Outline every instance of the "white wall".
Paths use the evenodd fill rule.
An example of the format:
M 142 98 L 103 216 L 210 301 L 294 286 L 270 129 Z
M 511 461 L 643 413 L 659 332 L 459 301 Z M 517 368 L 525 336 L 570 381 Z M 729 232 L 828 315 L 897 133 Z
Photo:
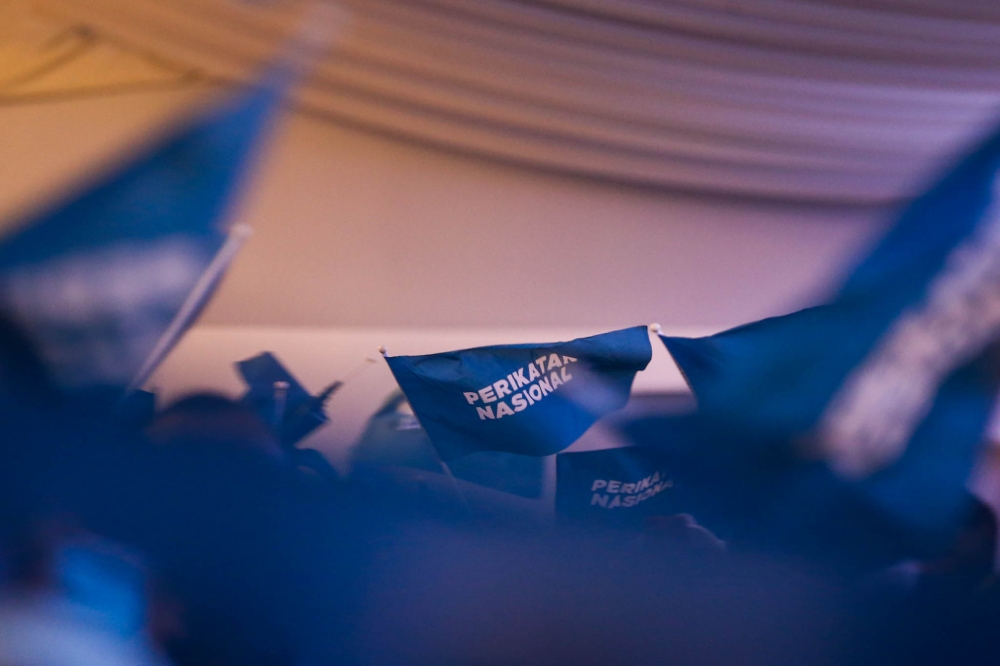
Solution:
M 626 325 L 657 320 L 667 324 L 728 326 L 794 308 L 827 283 L 845 258 L 868 240 L 879 217 L 875 213 L 774 208 L 748 203 L 706 202 L 664 193 L 634 190 L 530 172 L 433 152 L 350 131 L 299 116 L 286 127 L 253 192 L 244 216 L 257 230 L 205 320 L 216 323 L 340 326 L 521 326 Z
M 345 129 L 296 114 L 282 128 L 238 216 L 256 229 L 204 321 L 218 324 L 341 326 L 508 326 L 626 325 L 657 320 L 665 324 L 729 326 L 796 307 L 825 286 L 844 260 L 868 241 L 883 215 L 875 212 L 777 208 L 749 202 L 704 201 L 660 192 L 642 191 L 520 170 L 436 152 Z M 190 92 L 160 92 L 0 108 L 0 215 L 9 214 L 128 142 L 142 130 L 193 98 Z

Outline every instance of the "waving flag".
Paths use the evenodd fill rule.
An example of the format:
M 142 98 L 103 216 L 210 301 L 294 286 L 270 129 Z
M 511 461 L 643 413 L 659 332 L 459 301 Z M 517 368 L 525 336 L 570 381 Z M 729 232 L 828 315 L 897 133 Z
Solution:
M 996 342 L 1000 329 L 1000 207 L 998 186 L 999 134 L 986 142 L 907 208 L 880 244 L 859 264 L 836 296 L 825 305 L 755 323 L 702 339 L 662 338 L 697 396 L 701 413 L 734 435 L 732 440 L 760 451 L 790 448 L 807 457 L 824 459 L 843 479 L 852 480 L 855 493 L 904 525 L 931 534 L 949 533 L 969 503 L 964 487 L 998 387 Z
M 248 386 L 248 390 L 242 399 L 248 404 L 268 423 L 274 428 L 283 447 L 291 448 L 315 430 L 329 421 L 324 408 L 326 400 L 342 385 L 338 381 L 317 396 L 311 395 L 271 352 L 264 352 L 256 356 L 239 362 L 235 365 Z
M 337 33 L 344 16 L 333 3 L 320 3 L 282 58 L 258 84 L 147 146 L 137 156 L 97 179 L 89 189 L 63 201 L 20 225 L 19 229 L 0 243 L 0 304 L 33 339 L 58 384 L 67 388 L 138 388 L 197 317 L 213 293 L 246 233 L 227 230 L 227 215 L 254 161 L 261 140 L 292 84 L 300 78 Z
M 0 244 L 0 287 L 4 305 L 35 341 L 59 384 L 68 387 L 103 385 L 125 387 L 132 381 L 227 239 L 224 217 L 249 166 L 263 130 L 281 97 L 271 85 L 254 89 L 161 140 L 81 194 L 63 202 L 26 223 Z
M 419 420 L 445 462 L 476 451 L 499 451 L 534 456 L 550 455 L 568 447 L 602 416 L 627 404 L 635 374 L 646 367 L 652 355 L 646 326 L 641 326 L 561 343 L 490 346 L 431 355 L 387 357 L 387 362 Z

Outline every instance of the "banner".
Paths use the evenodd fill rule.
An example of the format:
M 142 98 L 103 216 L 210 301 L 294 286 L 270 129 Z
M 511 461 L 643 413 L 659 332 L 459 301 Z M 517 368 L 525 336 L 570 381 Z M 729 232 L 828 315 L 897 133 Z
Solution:
M 550 455 L 568 447 L 602 416 L 627 404 L 635 374 L 646 368 L 652 353 L 646 326 L 641 326 L 561 343 L 490 346 L 431 355 L 386 357 L 390 368 L 418 418 L 444 462 L 478 451 L 497 451 L 534 456 Z
M 556 513 L 561 523 L 592 523 L 610 526 L 639 526 L 647 516 L 680 514 L 675 495 L 675 480 L 672 472 L 655 451 L 633 447 L 592 451 L 561 453 L 557 457 Z

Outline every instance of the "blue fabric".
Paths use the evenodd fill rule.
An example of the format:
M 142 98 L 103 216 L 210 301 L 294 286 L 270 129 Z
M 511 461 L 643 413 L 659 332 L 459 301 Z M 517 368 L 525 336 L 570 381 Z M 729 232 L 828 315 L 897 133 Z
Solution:
M 322 402 L 314 398 L 278 360 L 271 352 L 264 352 L 253 357 L 239 362 L 235 365 L 249 388 L 242 400 L 256 411 L 264 421 L 273 427 L 282 445 L 290 448 L 328 421 Z M 274 384 L 278 382 L 285 382 L 288 386 L 285 396 L 285 401 L 280 423 L 275 422 L 277 409 Z
M 711 422 L 716 436 L 707 438 L 705 452 L 761 461 L 771 456 L 810 456 L 826 459 L 842 476 L 837 483 L 896 524 L 942 544 L 959 525 L 970 501 L 964 486 L 979 446 L 998 385 L 995 347 L 1000 276 L 995 186 L 1000 158 L 1000 137 L 994 136 L 950 171 L 931 189 L 908 206 L 883 240 L 859 263 L 833 298 L 826 304 L 697 339 L 661 336 L 697 398 L 700 415 Z M 855 462 L 830 444 L 840 437 L 847 450 L 871 451 L 861 444 L 891 441 L 894 432 L 899 442 L 898 453 L 879 458 L 861 473 L 853 474 Z M 911 400 L 913 387 L 927 386 L 924 400 Z
M 740 421 L 765 430 L 802 431 L 811 428 L 846 375 L 861 362 L 884 333 L 907 308 L 917 306 L 926 298 L 930 282 L 941 273 L 948 256 L 977 229 L 982 221 L 990 219 L 1000 155 L 1000 134 L 990 139 L 948 172 L 933 188 L 910 204 L 878 245 L 856 266 L 836 295 L 824 305 L 738 327 L 711 337 L 696 339 L 662 337 L 696 394 L 701 408 L 720 416 L 732 415 Z
M 476 451 L 498 451 L 533 456 L 551 455 L 568 447 L 602 416 L 627 404 L 635 374 L 646 367 L 652 355 L 646 327 L 641 326 L 561 343 L 492 346 L 423 356 L 399 356 L 387 358 L 388 365 L 442 459 L 448 461 Z
M 664 461 L 664 457 L 651 450 L 635 447 L 627 447 L 592 451 L 564 453 L 557 455 L 556 513 L 559 521 L 571 524 L 593 524 L 615 527 L 639 527 L 646 516 L 669 515 L 681 513 L 676 497 L 676 480 L 671 468 Z
M 740 462 L 740 470 L 722 470 L 727 485 L 747 489 L 748 477 L 757 475 L 784 489 L 792 483 L 798 490 L 766 503 L 772 520 L 777 519 L 776 506 L 803 515 L 831 494 L 804 484 L 806 465 L 798 447 L 811 436 L 810 430 L 821 414 L 822 405 L 811 408 L 816 396 L 807 395 L 822 381 L 814 367 L 801 358 L 798 370 L 785 365 L 780 353 L 808 334 L 822 310 L 815 308 L 783 317 L 773 318 L 703 339 L 668 339 L 664 340 L 697 396 L 702 424 L 699 439 L 702 448 L 688 450 L 689 457 L 723 457 Z M 910 439 L 900 459 L 864 479 L 845 479 L 809 468 L 810 479 L 823 475 L 823 488 L 850 495 L 889 522 L 910 533 L 930 551 L 947 542 L 960 525 L 962 516 L 971 506 L 965 484 L 978 451 L 997 388 L 995 351 L 993 347 L 951 374 L 939 388 L 932 408 Z M 776 359 L 774 370 L 762 373 L 755 388 L 744 374 L 740 393 L 726 394 L 725 388 L 752 363 L 769 356 Z M 836 343 L 832 340 L 824 353 L 836 357 Z M 762 412 L 773 415 L 773 421 L 761 417 Z M 789 518 L 790 523 L 802 523 L 802 518 Z M 747 508 L 746 498 L 737 500 Z
M 266 84 L 251 89 L 146 146 L 126 163 L 96 179 L 88 189 L 69 197 L 23 223 L 0 243 L 0 293 L 5 308 L 35 341 L 58 382 L 65 387 L 126 386 L 157 342 L 226 238 L 225 215 L 253 161 L 259 139 L 283 92 L 277 72 Z
M 285 396 L 285 411 L 294 410 L 310 400 L 312 396 L 291 373 L 280 362 L 272 352 L 263 352 L 255 356 L 235 363 L 237 370 L 249 388 L 242 400 L 252 406 L 266 422 L 273 423 L 275 411 L 275 382 L 285 382 L 288 386 Z
M 910 497 L 915 493 L 913 487 L 901 491 L 903 513 L 891 512 L 894 503 L 880 505 L 863 484 L 843 479 L 822 462 L 799 458 L 787 441 L 756 439 L 721 425 L 717 420 L 699 414 L 644 417 L 622 425 L 625 436 L 638 447 L 650 449 L 676 479 L 674 494 L 682 512 L 692 514 L 699 522 L 739 550 L 763 551 L 779 557 L 794 557 L 828 565 L 841 572 L 873 571 L 907 558 L 935 556 L 948 546 L 955 526 L 945 522 L 944 531 L 933 531 L 921 520 L 917 504 L 933 504 L 933 498 Z M 895 481 L 906 483 L 905 477 L 897 477 Z
M 351 453 L 352 466 L 360 465 L 408 467 L 436 473 L 444 472 L 433 445 L 417 419 L 403 406 L 407 404 L 402 393 L 395 392 L 369 419 L 365 429 Z M 540 458 L 493 451 L 484 451 L 470 454 L 451 462 L 450 469 L 454 478 L 523 497 L 537 499 L 542 495 L 544 476 L 544 461 Z

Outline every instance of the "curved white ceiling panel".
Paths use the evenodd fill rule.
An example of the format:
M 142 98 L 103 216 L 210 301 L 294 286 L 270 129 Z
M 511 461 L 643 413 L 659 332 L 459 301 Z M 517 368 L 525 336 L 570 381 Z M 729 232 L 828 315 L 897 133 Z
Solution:
M 883 204 L 909 195 L 938 162 L 990 127 L 1000 106 L 1000 5 L 991 0 L 648 0 L 346 0 L 352 16 L 345 38 L 299 95 L 300 108 L 335 122 L 427 145 L 521 165 L 623 183 L 728 196 L 859 205 Z M 175 72 L 198 71 L 210 78 L 246 79 L 296 27 L 304 2 L 240 2 L 236 0 L 36 0 L 36 11 L 172 64 Z

